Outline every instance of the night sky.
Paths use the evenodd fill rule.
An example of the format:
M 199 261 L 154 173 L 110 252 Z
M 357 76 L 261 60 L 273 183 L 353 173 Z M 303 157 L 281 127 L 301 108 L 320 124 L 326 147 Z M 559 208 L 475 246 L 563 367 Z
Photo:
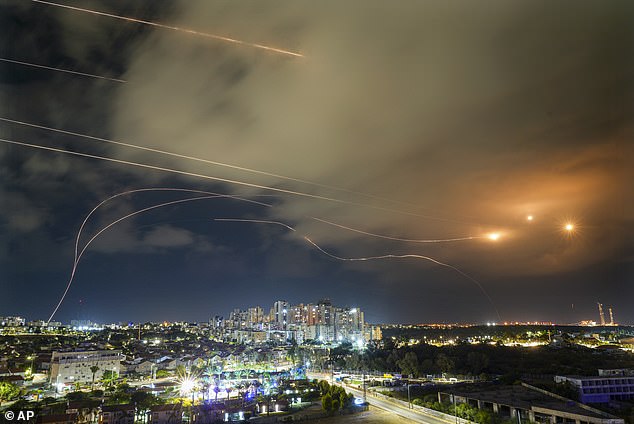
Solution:
M 337 305 L 362 307 L 369 322 L 465 322 L 549 320 L 567 324 L 598 317 L 596 302 L 612 307 L 617 322 L 634 323 L 634 192 L 634 4 L 630 1 L 488 1 L 484 2 L 338 1 L 67 1 L 63 4 L 180 27 L 299 53 L 302 57 L 204 36 L 23 0 L 4 0 L 0 6 L 0 27 L 3 33 L 0 57 L 0 278 L 0 315 L 21 315 L 31 319 L 47 319 L 63 293 L 73 266 L 76 234 L 89 211 L 116 193 L 145 188 L 177 188 L 238 196 L 208 198 L 162 206 L 121 220 L 94 239 L 79 262 L 74 281 L 54 320 L 88 319 L 99 322 L 204 319 L 257 304 L 268 309 L 276 299 L 308 303 L 327 296 Z M 79 249 L 105 226 L 133 212 L 166 202 L 206 195 L 180 191 L 144 191 L 116 197 L 99 208 L 86 223 Z M 33 124 L 216 162 L 212 164 L 24 125 Z M 131 162 L 124 164 L 9 143 L 15 141 Z M 117 81 L 7 62 L 12 60 L 121 80 Z M 408 254 L 424 256 L 356 261 L 335 259 Z M 217 218 L 279 222 L 221 221 Z M 148 165 L 196 175 L 152 169 Z

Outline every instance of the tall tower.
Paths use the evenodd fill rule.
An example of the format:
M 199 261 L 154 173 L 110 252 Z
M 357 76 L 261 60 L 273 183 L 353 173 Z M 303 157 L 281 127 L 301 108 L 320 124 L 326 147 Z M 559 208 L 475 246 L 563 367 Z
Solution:
M 609 307 L 610 324 L 611 325 L 615 325 L 613 314 L 612 307 Z
M 603 310 L 603 306 L 602 304 L 598 302 L 597 305 L 598 305 L 600 320 L 600 325 L 604 326 L 606 324 Z

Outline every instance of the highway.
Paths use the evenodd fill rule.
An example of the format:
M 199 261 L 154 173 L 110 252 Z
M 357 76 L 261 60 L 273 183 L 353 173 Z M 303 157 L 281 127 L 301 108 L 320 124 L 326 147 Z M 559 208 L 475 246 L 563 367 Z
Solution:
M 367 391 L 367 400 L 371 405 L 398 415 L 403 417 L 413 422 L 428 424 L 455 424 L 455 422 L 446 420 L 427 414 L 415 409 L 408 409 L 406 405 L 402 406 L 398 403 L 392 400 L 380 398 L 373 393 Z M 363 391 L 344 385 L 341 386 L 356 397 L 363 398 Z
M 418 409 L 409 409 L 406 403 L 402 404 L 401 402 L 378 395 L 368 390 L 366 398 L 367 402 L 373 406 L 387 411 L 407 419 L 413 422 L 427 424 L 458 424 L 453 420 L 446 420 L 426 413 Z M 334 383 L 342 387 L 348 392 L 359 398 L 363 398 L 363 391 L 359 389 L 340 383 Z M 330 374 L 310 373 L 309 378 L 316 378 L 325 380 L 330 382 Z

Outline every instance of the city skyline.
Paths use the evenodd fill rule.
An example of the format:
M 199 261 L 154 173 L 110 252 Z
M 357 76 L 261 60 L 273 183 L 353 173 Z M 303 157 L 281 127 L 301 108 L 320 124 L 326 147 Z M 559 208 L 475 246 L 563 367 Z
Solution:
M 9 36 L 0 58 L 0 284 L 0 315 L 59 321 L 204 321 L 214 314 L 282 299 L 295 304 L 329 297 L 341 305 L 362 307 L 367 323 L 551 321 L 565 324 L 598 319 L 597 302 L 613 309 L 615 322 L 634 324 L 634 284 L 631 185 L 633 168 L 631 105 L 634 91 L 631 78 L 634 5 L 627 3 L 585 4 L 569 1 L 546 5 L 527 1 L 445 5 L 438 3 L 390 5 L 378 2 L 359 13 L 359 3 L 274 2 L 230 7 L 216 2 L 8 2 L 0 7 L 0 19 Z

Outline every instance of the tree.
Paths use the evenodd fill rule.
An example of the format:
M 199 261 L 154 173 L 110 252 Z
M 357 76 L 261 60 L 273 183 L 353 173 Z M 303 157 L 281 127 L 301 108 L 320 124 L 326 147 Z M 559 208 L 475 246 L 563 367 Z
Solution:
M 169 371 L 162 369 L 160 369 L 156 371 L 155 377 L 158 379 L 162 378 L 169 377 L 170 374 Z
M 418 358 L 415 352 L 410 351 L 406 353 L 403 359 L 397 361 L 397 364 L 401 370 L 402 373 L 406 375 L 411 375 L 415 377 L 419 376 L 419 367 Z
M 479 375 L 482 371 L 488 367 L 489 363 L 489 358 L 486 354 L 479 352 L 470 352 L 467 356 L 467 362 L 473 375 Z
M 449 373 L 453 371 L 455 365 L 453 360 L 448 357 L 445 354 L 441 353 L 437 356 L 436 361 L 436 363 L 438 367 L 441 371 L 443 373 Z
M 331 396 L 327 392 L 322 398 L 322 407 L 324 411 L 328 412 L 332 412 L 333 406 L 333 401 Z
M 20 390 L 16 385 L 8 382 L 0 382 L 0 406 L 3 401 L 13 400 L 15 398 L 19 396 Z
M 136 405 L 139 417 L 145 417 L 148 410 L 153 406 L 158 405 L 163 403 L 162 399 L 156 396 L 151 393 L 142 391 L 136 391 L 130 396 L 130 401 Z
M 320 391 L 321 394 L 324 395 L 329 392 L 330 388 L 330 384 L 325 380 L 321 380 L 318 384 Z
M 113 386 L 117 378 L 117 374 L 116 371 L 110 370 L 105 370 L 102 375 L 102 381 L 109 387 Z
M 90 370 L 92 374 L 92 381 L 91 390 L 94 390 L 95 375 L 98 370 L 101 369 L 96 365 L 94 365 L 90 367 Z

